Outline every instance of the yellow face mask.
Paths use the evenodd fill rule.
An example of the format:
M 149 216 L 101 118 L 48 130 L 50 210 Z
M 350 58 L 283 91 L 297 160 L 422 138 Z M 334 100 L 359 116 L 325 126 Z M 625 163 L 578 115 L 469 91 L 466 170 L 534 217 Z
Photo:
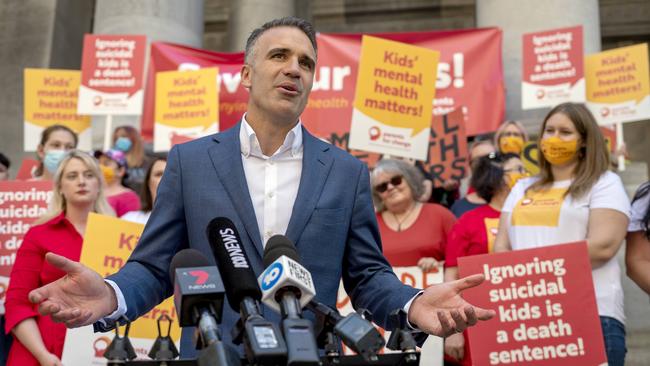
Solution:
M 506 175 L 507 179 L 506 180 L 508 187 L 511 190 L 517 182 L 519 180 L 523 178 L 528 176 L 528 174 L 519 172 L 518 171 L 515 171 L 511 172 L 507 172 Z
M 524 144 L 524 139 L 518 136 L 504 136 L 499 139 L 499 146 L 500 152 L 505 154 L 508 153 L 521 154 Z
M 567 163 L 573 159 L 578 149 L 578 139 L 567 141 L 563 140 L 558 137 L 550 137 L 541 141 L 541 150 L 546 160 L 553 165 L 559 165 Z
M 102 173 L 107 184 L 108 184 L 112 183 L 115 177 L 115 174 L 114 169 L 111 168 L 103 165 L 100 165 L 100 170 L 101 168 Z

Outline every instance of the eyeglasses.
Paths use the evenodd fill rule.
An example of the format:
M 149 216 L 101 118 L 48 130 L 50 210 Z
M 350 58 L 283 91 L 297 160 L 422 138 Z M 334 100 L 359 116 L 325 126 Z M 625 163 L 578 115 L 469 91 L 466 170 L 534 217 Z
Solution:
M 403 181 L 403 177 L 400 175 L 392 177 L 388 182 L 386 182 L 382 183 L 376 186 L 375 185 L 375 189 L 378 193 L 382 193 L 386 192 L 388 188 L 388 184 L 390 184 L 395 187 L 400 185 Z

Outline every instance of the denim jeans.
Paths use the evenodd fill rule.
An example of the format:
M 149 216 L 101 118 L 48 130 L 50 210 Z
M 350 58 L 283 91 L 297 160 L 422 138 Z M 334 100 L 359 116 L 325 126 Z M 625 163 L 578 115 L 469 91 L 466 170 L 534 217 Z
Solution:
M 600 316 L 601 325 L 605 343 L 605 349 L 607 356 L 609 366 L 624 366 L 625 356 L 627 351 L 625 337 L 626 336 L 625 327 L 620 321 L 610 317 Z

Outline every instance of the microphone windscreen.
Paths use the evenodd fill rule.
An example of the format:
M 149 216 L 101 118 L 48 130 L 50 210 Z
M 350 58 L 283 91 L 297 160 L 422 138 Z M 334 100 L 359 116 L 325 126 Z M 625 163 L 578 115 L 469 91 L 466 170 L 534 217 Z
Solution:
M 184 249 L 176 253 L 172 259 L 170 266 L 169 273 L 172 283 L 176 282 L 175 281 L 175 277 L 176 269 L 179 268 L 202 267 L 212 265 L 209 261 L 202 253 L 195 249 L 190 248 L 188 249 Z
M 267 268 L 272 263 L 283 255 L 288 257 L 292 259 L 298 263 L 301 263 L 301 260 L 296 248 L 292 241 L 284 235 L 273 235 L 267 242 L 264 252 L 263 259 L 264 267 Z
M 240 304 L 244 297 L 250 297 L 256 300 L 260 300 L 262 295 L 255 275 L 253 271 L 237 230 L 233 222 L 227 218 L 223 217 L 217 217 L 210 221 L 207 227 L 207 236 L 225 286 L 228 301 L 230 305 L 235 311 L 239 311 Z

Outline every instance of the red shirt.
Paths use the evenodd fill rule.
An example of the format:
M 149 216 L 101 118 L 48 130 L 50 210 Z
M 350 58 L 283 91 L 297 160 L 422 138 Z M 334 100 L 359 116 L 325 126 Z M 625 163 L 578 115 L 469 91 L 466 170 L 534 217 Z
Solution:
M 500 212 L 491 207 L 488 203 L 467 212 L 461 216 L 453 227 L 451 231 L 446 249 L 445 267 L 457 267 L 457 258 L 465 256 L 484 254 L 491 252 L 490 248 L 496 236 Z M 445 364 L 468 366 L 472 364 L 470 355 L 469 340 L 466 331 L 462 334 L 465 340 L 464 351 L 464 358 L 458 362 L 445 355 Z
M 53 252 L 75 261 L 79 261 L 83 239 L 63 213 L 43 224 L 31 227 L 25 235 L 22 244 L 17 253 L 15 263 L 13 267 L 7 292 L 5 305 L 6 313 L 6 322 L 5 327 L 7 334 L 19 323 L 28 318 L 34 318 L 40 331 L 43 342 L 48 351 L 61 358 L 67 328 L 61 323 L 54 323 L 50 317 L 40 316 L 37 310 L 37 306 L 29 302 L 28 293 L 32 290 L 61 278 L 65 273 L 47 263 L 44 258 L 47 252 Z M 15 338 L 9 353 L 7 365 L 39 365 L 33 355 Z
M 393 230 L 388 227 L 379 213 L 377 215 L 383 246 L 383 253 L 391 265 L 395 267 L 404 266 L 415 266 L 422 257 L 432 257 L 438 260 L 444 260 L 445 247 L 449 233 L 456 219 L 452 213 L 442 205 L 425 203 L 422 207 L 416 221 L 409 227 L 399 232 Z
M 126 213 L 132 211 L 136 211 L 140 210 L 140 200 L 138 195 L 132 190 L 129 190 L 112 196 L 106 197 L 109 204 L 114 210 L 117 217 L 121 217 Z
M 457 266 L 457 258 L 465 256 L 483 254 L 490 252 L 489 248 L 495 237 L 498 226 L 498 220 L 500 216 L 500 212 L 486 204 L 467 212 L 460 217 L 452 229 L 449 238 L 445 256 L 445 266 L 449 267 L 453 267 Z

